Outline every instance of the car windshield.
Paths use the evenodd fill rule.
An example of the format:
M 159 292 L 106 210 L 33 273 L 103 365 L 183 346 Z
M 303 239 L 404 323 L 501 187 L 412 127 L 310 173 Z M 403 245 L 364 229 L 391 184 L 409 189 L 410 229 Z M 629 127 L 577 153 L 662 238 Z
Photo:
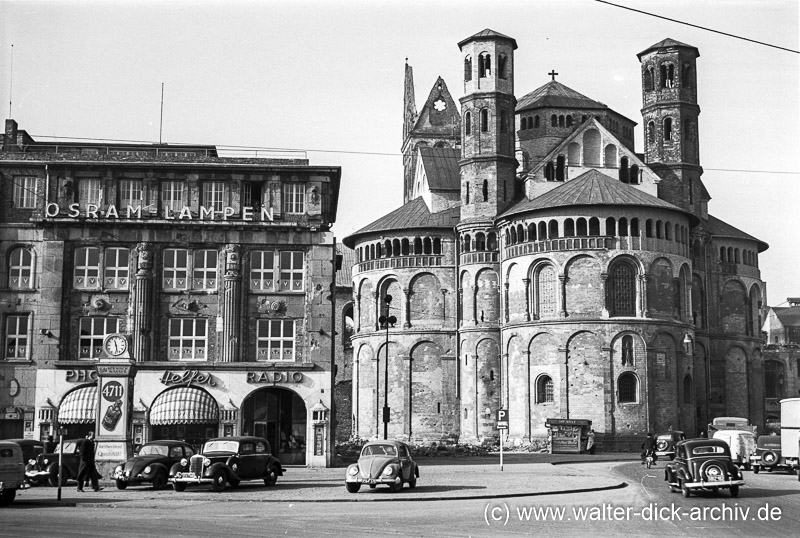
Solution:
M 77 443 L 73 441 L 68 441 L 70 442 L 65 441 L 63 444 L 64 453 L 67 454 L 73 453 L 75 452 Z M 60 447 L 61 446 L 57 445 L 55 451 L 55 453 L 60 453 Z
M 155 445 L 145 445 L 141 447 L 138 453 L 139 456 L 154 455 L 165 456 L 168 454 L 169 448 L 167 445 Z
M 238 441 L 226 440 L 214 440 L 206 442 L 204 446 L 203 453 L 212 452 L 238 452 L 239 445 Z
M 385 455 L 394 456 L 398 455 L 395 446 L 389 445 L 379 444 L 381 445 L 369 445 L 365 446 L 362 452 L 362 456 Z

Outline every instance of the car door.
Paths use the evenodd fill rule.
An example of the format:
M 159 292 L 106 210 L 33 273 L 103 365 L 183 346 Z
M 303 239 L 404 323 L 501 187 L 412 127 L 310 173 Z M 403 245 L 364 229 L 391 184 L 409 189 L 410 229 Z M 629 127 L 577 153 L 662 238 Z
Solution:
M 240 479 L 250 479 L 258 476 L 257 469 L 257 465 L 255 449 L 255 443 L 252 441 L 242 441 L 239 445 L 239 451 L 237 475 Z
M 398 448 L 398 455 L 401 468 L 401 475 L 404 480 L 408 480 L 411 476 L 412 471 L 412 464 L 408 450 L 405 445 L 400 445 Z

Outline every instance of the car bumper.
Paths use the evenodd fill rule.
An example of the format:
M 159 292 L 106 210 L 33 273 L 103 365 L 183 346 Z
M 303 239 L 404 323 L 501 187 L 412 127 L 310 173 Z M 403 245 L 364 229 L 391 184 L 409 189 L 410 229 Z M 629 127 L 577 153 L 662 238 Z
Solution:
M 212 483 L 213 479 L 210 477 L 202 477 L 190 472 L 179 472 L 169 479 L 170 482 L 175 483 L 190 483 L 194 484 L 207 483 Z
M 129 484 L 136 484 L 141 483 L 152 482 L 152 477 L 148 475 L 140 474 L 133 476 L 122 473 L 114 473 L 111 478 L 119 482 L 123 482 Z
M 349 476 L 345 479 L 347 483 L 356 483 L 370 485 L 387 485 L 399 483 L 401 481 L 400 477 L 390 477 L 368 478 L 363 477 L 359 476 Z
M 703 481 L 697 482 L 687 482 L 683 485 L 690 489 L 709 489 L 723 487 L 739 486 L 744 485 L 744 479 L 740 479 L 736 480 L 731 480 L 711 481 L 707 482 Z
M 656 451 L 655 453 L 657 457 L 664 457 L 664 456 L 668 457 L 673 455 L 676 453 L 673 451 Z

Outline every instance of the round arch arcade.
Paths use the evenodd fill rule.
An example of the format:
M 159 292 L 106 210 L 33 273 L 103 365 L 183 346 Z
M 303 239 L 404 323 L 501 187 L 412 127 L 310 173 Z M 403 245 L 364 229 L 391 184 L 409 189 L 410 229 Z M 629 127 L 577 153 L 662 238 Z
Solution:
M 306 465 L 307 421 L 307 411 L 304 399 L 290 389 L 275 387 L 257 389 L 244 399 L 241 406 L 242 434 L 263 437 L 268 440 L 274 453 L 283 465 Z

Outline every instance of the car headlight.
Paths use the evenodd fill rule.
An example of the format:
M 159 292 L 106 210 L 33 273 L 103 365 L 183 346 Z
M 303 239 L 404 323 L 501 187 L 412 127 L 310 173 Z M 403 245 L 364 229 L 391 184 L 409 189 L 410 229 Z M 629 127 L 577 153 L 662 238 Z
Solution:
M 395 471 L 394 466 L 390 465 L 384 469 L 384 470 L 382 474 L 386 476 L 390 476 L 390 475 L 394 474 Z
M 358 468 L 355 466 L 353 466 L 348 469 L 348 474 L 353 475 L 353 476 L 358 474 Z
M 49 463 L 49 459 L 44 459 L 43 461 L 44 465 L 48 465 Z
M 189 462 L 188 461 L 186 458 L 182 458 L 180 461 L 180 465 L 183 467 L 187 467 Z
M 150 465 L 146 466 L 143 472 L 145 474 L 150 474 L 151 470 L 152 470 Z
M 123 466 L 121 465 L 119 465 L 115 467 L 115 473 L 122 473 L 123 469 Z
M 206 467 L 210 466 L 211 462 L 211 460 L 207 458 L 204 458 L 203 462 L 203 466 Z

